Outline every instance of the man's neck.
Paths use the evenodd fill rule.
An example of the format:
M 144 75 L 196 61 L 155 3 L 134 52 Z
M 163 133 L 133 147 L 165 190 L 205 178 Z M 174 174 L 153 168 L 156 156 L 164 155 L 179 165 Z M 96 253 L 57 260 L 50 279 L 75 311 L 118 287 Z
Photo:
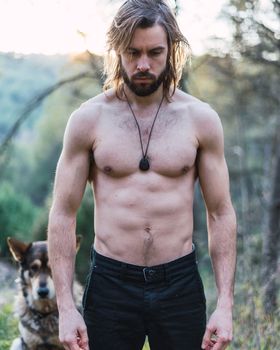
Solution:
M 163 90 L 162 85 L 153 93 L 147 96 L 139 96 L 137 95 L 128 88 L 127 85 L 124 85 L 124 90 L 125 94 L 129 101 L 131 105 L 136 107 L 141 108 L 149 107 L 153 105 L 157 105 L 161 102 L 163 95 Z

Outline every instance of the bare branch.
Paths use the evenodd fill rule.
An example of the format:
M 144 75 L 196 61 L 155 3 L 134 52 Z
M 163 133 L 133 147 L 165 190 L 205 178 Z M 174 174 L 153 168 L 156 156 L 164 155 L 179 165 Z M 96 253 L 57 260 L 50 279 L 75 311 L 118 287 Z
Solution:
M 37 96 L 32 98 L 31 100 L 23 110 L 6 135 L 0 146 L 0 157 L 5 151 L 7 146 L 22 124 L 29 116 L 31 112 L 37 108 L 44 100 L 47 97 L 64 85 L 80 80 L 84 78 L 96 78 L 88 72 L 83 72 L 69 78 L 64 79 L 53 85 L 47 88 Z

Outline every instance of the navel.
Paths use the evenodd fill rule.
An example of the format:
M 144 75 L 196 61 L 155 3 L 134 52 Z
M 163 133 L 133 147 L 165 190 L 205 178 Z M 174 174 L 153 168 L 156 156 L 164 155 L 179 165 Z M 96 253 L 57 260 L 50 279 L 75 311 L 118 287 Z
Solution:
M 153 243 L 153 236 L 151 232 L 151 228 L 149 227 L 145 227 L 144 232 L 145 230 L 146 235 L 145 233 L 144 241 L 143 244 L 144 242 L 144 246 L 147 250 L 152 243 Z

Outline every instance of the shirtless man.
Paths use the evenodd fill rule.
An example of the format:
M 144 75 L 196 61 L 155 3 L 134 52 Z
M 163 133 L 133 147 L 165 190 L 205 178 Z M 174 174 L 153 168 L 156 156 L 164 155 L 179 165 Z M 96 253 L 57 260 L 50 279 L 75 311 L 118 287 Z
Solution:
M 223 150 L 223 132 L 219 117 L 208 105 L 176 88 L 187 56 L 188 43 L 181 33 L 170 9 L 163 0 L 127 0 L 117 13 L 108 33 L 109 52 L 115 52 L 106 68 L 108 78 L 105 85 L 113 87 L 84 103 L 70 118 L 65 133 L 63 150 L 58 163 L 54 189 L 54 197 L 49 219 L 49 256 L 56 288 L 60 319 L 60 339 L 67 350 L 141 350 L 147 335 L 152 350 L 224 350 L 232 339 L 232 321 L 233 289 L 236 258 L 236 220 L 230 197 L 228 173 Z M 89 177 L 92 182 L 95 204 L 95 234 L 91 269 L 85 290 L 83 318 L 76 310 L 71 291 L 75 261 L 75 239 L 76 215 Z M 209 248 L 218 292 L 217 305 L 206 326 L 205 299 L 202 283 L 198 273 L 193 242 L 193 212 L 194 184 L 198 177 L 207 209 Z

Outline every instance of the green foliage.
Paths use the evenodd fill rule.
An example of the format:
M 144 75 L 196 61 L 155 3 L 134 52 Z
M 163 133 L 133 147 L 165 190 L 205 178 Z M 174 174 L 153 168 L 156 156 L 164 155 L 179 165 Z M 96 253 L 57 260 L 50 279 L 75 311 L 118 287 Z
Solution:
M 19 334 L 17 326 L 18 323 L 16 318 L 13 315 L 12 309 L 12 305 L 11 304 L 7 304 L 1 308 L 0 309 L 0 349 L 3 350 L 9 350 L 13 339 L 14 339 L 19 336 L 17 335 Z
M 27 240 L 31 237 L 33 222 L 36 217 L 38 210 L 31 202 L 25 194 L 15 191 L 11 184 L 6 182 L 1 184 L 0 191 L 0 226 L 1 230 L 0 239 L 0 243 L 1 255 L 7 256 L 7 249 L 6 238 L 9 236 L 16 236 L 22 239 Z
M 93 200 L 92 189 L 88 186 L 82 201 L 81 206 L 78 212 L 77 221 L 77 226 L 76 233 L 82 235 L 81 247 L 77 255 L 76 272 L 77 277 L 81 283 L 84 283 L 89 270 L 90 256 L 90 252 L 94 238 L 94 205 Z
M 0 140 L 11 126 L 21 108 L 40 91 L 52 84 L 58 78 L 58 74 L 62 65 L 66 62 L 67 58 L 66 56 L 57 56 L 49 57 L 42 55 L 31 55 L 29 56 L 11 54 L 0 54 L 0 111 L 1 115 L 0 122 Z M 38 108 L 28 120 L 25 127 L 31 128 L 36 120 L 40 117 L 43 108 Z
M 146 342 L 143 348 L 143 350 L 150 350 L 150 348 L 148 342 Z
M 232 344 L 229 349 L 232 350 L 242 349 L 251 350 L 273 350 L 280 349 L 280 338 L 279 340 L 280 325 L 279 310 L 270 316 L 266 316 L 263 311 L 261 297 L 259 292 L 260 288 L 253 289 L 251 283 L 247 284 L 238 285 L 236 299 L 242 298 L 242 301 L 236 303 L 234 310 L 234 338 Z
M 46 101 L 44 110 L 40 119 L 36 124 L 36 130 L 37 136 L 30 148 L 32 149 L 31 156 L 30 176 L 26 178 L 23 184 L 24 189 L 28 192 L 33 202 L 40 206 L 44 205 L 46 199 L 52 191 L 53 184 L 56 166 L 62 147 L 63 136 L 67 121 L 71 113 L 77 106 L 71 100 L 69 89 L 67 87 L 62 91 L 57 91 Z

